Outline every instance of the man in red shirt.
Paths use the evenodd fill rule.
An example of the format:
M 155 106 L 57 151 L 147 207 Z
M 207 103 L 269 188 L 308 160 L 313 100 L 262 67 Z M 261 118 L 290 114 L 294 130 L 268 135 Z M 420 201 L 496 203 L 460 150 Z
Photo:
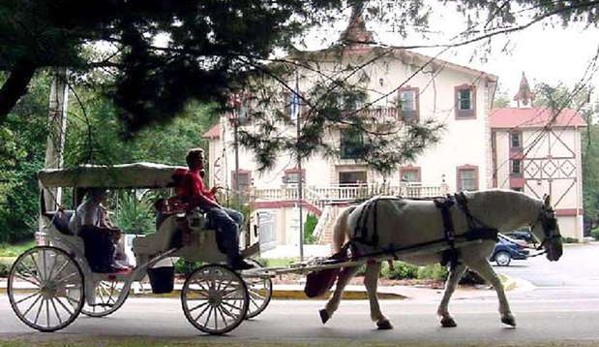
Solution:
M 207 191 L 200 174 L 204 166 L 205 157 L 203 149 L 197 148 L 188 150 L 186 159 L 189 169 L 185 175 L 182 182 L 182 187 L 180 196 L 187 205 L 188 210 L 199 207 L 208 213 L 214 225 L 221 233 L 223 245 L 227 251 L 227 264 L 232 268 L 236 270 L 240 270 L 252 268 L 253 266 L 243 260 L 239 252 L 239 229 L 243 223 L 243 215 L 239 212 L 235 210 L 226 208 L 219 205 L 215 198 L 215 194 L 218 188 L 216 186 Z

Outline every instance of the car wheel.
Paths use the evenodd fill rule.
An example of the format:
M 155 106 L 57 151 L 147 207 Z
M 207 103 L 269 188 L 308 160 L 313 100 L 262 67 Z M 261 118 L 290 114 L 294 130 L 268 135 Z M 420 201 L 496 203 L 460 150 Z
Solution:
M 509 265 L 511 261 L 511 257 L 509 253 L 507 252 L 501 251 L 495 254 L 495 262 L 496 262 L 498 266 L 507 266 Z

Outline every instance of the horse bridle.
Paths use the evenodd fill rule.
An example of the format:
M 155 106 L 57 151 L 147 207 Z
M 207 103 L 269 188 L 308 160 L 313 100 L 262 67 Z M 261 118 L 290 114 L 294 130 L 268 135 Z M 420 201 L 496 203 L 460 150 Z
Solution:
M 537 219 L 530 225 L 532 229 L 536 223 L 540 221 L 542 226 L 545 237 L 536 250 L 541 250 L 546 243 L 551 241 L 562 237 L 557 229 L 557 220 L 555 216 L 555 212 L 552 208 L 543 206 L 539 215 Z M 551 232 L 552 230 L 557 232 L 553 233 Z

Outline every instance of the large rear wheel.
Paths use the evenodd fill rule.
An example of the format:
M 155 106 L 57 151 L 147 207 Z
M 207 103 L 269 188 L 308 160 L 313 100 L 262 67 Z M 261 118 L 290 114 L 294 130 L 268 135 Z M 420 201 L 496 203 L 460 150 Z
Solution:
M 16 259 L 10 271 L 7 290 L 11 306 L 18 318 L 29 326 L 39 331 L 48 332 L 59 330 L 71 324 L 77 317 L 81 311 L 85 301 L 84 294 L 83 276 L 78 264 L 69 254 L 58 248 L 45 246 L 31 248 Z
M 249 298 L 245 281 L 236 273 L 225 266 L 213 264 L 201 267 L 194 271 L 185 282 L 181 293 L 182 307 L 186 317 L 191 324 L 201 331 L 209 334 L 220 335 L 231 331 L 241 324 L 246 316 L 249 304 Z

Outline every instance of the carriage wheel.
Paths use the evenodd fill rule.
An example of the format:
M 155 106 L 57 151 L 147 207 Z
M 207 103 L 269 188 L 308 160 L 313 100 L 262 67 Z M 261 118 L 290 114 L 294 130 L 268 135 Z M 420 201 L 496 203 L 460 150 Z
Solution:
M 126 296 L 124 300 L 117 305 L 118 300 L 121 294 L 125 284 L 125 281 L 116 280 L 116 279 L 114 280 L 105 280 L 97 282 L 94 287 L 95 305 L 90 305 L 86 303 L 82 310 L 82 313 L 91 317 L 105 317 L 117 311 L 124 303 L 129 293 L 123 294 Z
M 10 271 L 7 290 L 11 306 L 18 318 L 29 326 L 39 331 L 48 332 L 59 330 L 71 324 L 80 313 L 85 301 L 84 294 L 83 276 L 79 266 L 74 259 L 64 251 L 54 247 L 42 246 L 30 249 L 17 258 Z
M 250 300 L 246 319 L 254 318 L 264 311 L 270 302 L 272 295 L 272 280 L 267 277 L 261 277 L 255 276 L 247 277 L 243 276 L 246 283 Z M 246 261 L 253 264 L 259 268 L 265 267 L 261 263 L 253 259 L 246 259 Z
M 198 329 L 205 333 L 219 335 L 233 330 L 245 319 L 249 304 L 249 297 L 246 285 L 240 276 L 225 266 L 213 264 L 201 267 L 194 271 L 185 282 L 181 293 L 182 307 L 188 321 Z

